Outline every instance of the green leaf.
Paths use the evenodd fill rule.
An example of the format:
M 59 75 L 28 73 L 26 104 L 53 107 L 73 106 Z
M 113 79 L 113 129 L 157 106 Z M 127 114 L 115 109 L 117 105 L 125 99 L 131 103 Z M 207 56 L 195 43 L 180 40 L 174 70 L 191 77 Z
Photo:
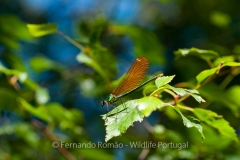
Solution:
M 100 67 L 98 63 L 90 57 L 88 56 L 84 53 L 81 53 L 77 55 L 77 61 L 81 63 L 83 63 L 91 67 L 96 71 L 106 80 L 107 78 L 107 76 L 104 70 Z
M 213 65 L 217 67 L 220 63 L 225 62 L 223 63 L 229 62 L 233 62 L 235 59 L 233 55 L 229 56 L 218 57 L 217 59 L 215 59 L 213 63 L 215 64 Z
M 157 78 L 155 82 L 156 86 L 159 88 L 171 82 L 172 80 L 175 76 L 175 75 L 171 76 L 165 76 Z
M 35 133 L 35 128 L 31 123 L 21 122 L 11 122 L 13 123 L 5 124 L 1 125 L 0 130 L 0 135 L 5 136 L 12 135 L 16 136 L 21 139 L 22 142 L 26 143 L 30 146 L 35 148 L 36 150 L 39 143 L 41 143 L 39 133 L 38 135 L 36 131 Z M 1 150 L 0 152 L 1 154 Z
M 13 110 L 11 109 L 15 110 L 16 108 L 16 103 L 17 105 L 16 101 L 17 93 L 9 89 L 2 87 L 0 87 L 0 110 L 6 109 L 7 110 Z
M 11 124 L 5 125 L 7 124 L 3 125 L 5 124 L 1 125 L 0 129 L 0 133 L 1 137 L 3 135 L 9 135 L 14 133 L 16 125 L 15 124 Z
M 194 55 L 192 56 L 197 56 L 205 60 L 209 60 L 217 58 L 219 56 L 217 52 L 210 50 L 206 50 L 194 48 L 189 48 L 191 49 L 180 49 L 174 52 L 177 57 L 183 56 Z
M 20 56 L 13 52 L 9 50 L 7 50 L 3 52 L 2 57 L 9 67 L 9 68 L 13 68 L 18 70 L 21 71 L 25 72 L 26 70 L 24 64 L 24 62 L 22 60 Z
M 45 57 L 40 57 L 41 56 L 37 57 L 34 57 L 30 59 L 30 63 L 32 67 L 35 70 L 33 71 L 40 72 L 47 70 L 51 70 L 50 69 L 52 70 L 59 71 L 59 72 L 63 70 L 64 70 L 64 66 L 63 66 L 60 64 Z
M 24 83 L 29 89 L 36 91 L 39 87 L 39 85 L 34 81 L 29 78 L 28 77 Z
M 227 95 L 229 95 L 229 99 L 234 103 L 239 106 L 240 106 L 240 97 L 239 99 L 240 91 L 240 85 L 233 85 L 235 86 L 231 86 L 227 91 Z
M 208 125 L 213 127 L 219 131 L 219 133 L 227 138 L 234 140 L 238 142 L 238 139 L 236 134 L 235 131 L 223 117 L 212 111 L 204 109 L 199 108 L 195 108 L 197 109 L 194 109 L 194 114 L 202 121 L 203 121 L 208 124 Z
M 58 121 L 65 120 L 74 121 L 76 122 L 80 120 L 81 121 L 83 117 L 80 111 L 81 110 L 75 109 L 68 109 L 64 108 L 61 104 L 57 103 L 50 103 L 46 105 L 47 110 L 48 108 L 48 113 L 50 114 L 52 118 L 56 119 Z
M 136 102 L 138 102 L 138 106 L 137 106 L 139 111 L 140 111 L 145 115 L 143 116 L 147 117 L 155 110 L 160 108 L 161 106 L 162 108 L 164 103 L 159 99 L 154 97 L 145 97 L 140 99 Z
M 200 93 L 196 90 L 191 89 L 177 88 L 176 88 L 172 86 L 168 85 L 166 85 L 166 88 L 168 88 L 175 92 L 177 94 L 181 96 L 187 95 L 188 94 L 194 98 L 194 99 L 200 103 L 202 102 L 206 102 L 205 101 L 202 97 L 198 95 Z
M 50 34 L 56 33 L 57 31 L 57 24 L 27 24 L 27 27 L 31 35 L 35 37 L 39 37 L 44 36 Z
M 35 129 L 33 125 L 31 123 L 21 122 L 11 122 L 13 123 L 5 124 L 1 125 L 0 130 L 0 135 L 4 136 L 13 135 L 21 139 L 22 142 L 26 143 L 30 146 L 35 148 L 36 150 L 38 145 L 40 142 L 41 144 L 39 134 L 38 134 L 33 130 Z M 0 152 L 1 154 L 1 150 Z
M 231 16 L 225 13 L 219 12 L 220 11 L 215 11 L 211 13 L 210 16 L 210 20 L 212 24 L 217 26 L 220 27 L 228 27 L 231 22 Z
M 204 80 L 210 76 L 214 75 L 218 70 L 217 66 L 216 68 L 212 68 L 212 69 L 205 70 L 199 73 L 196 78 L 199 84 L 200 83 L 204 81 Z
M 98 44 L 89 44 L 89 46 L 87 48 L 89 49 L 89 53 L 85 52 L 87 51 L 84 52 L 86 56 L 88 56 L 93 59 L 95 63 L 97 63 L 102 70 L 104 70 L 106 76 L 107 74 L 109 78 L 110 77 L 113 76 L 116 72 L 117 69 L 116 64 L 116 59 L 113 55 L 111 51 L 103 46 L 97 43 Z
M 81 126 L 80 126 L 75 125 L 80 123 L 78 122 L 81 122 L 83 118 L 81 117 L 83 117 L 80 111 L 81 110 L 75 109 L 68 109 L 64 108 L 61 104 L 57 103 L 50 103 L 45 106 L 46 108 L 52 123 L 50 124 L 55 124 L 59 125 L 61 129 L 69 129 L 73 130 L 79 134 L 83 133 L 82 132 L 82 130 Z
M 176 88 L 172 86 L 168 85 L 165 86 L 165 87 L 172 90 L 173 91 L 177 94 L 181 96 L 183 96 L 187 94 L 187 90 L 186 92 L 183 88 Z
M 105 140 L 106 142 L 112 138 L 120 135 L 123 133 L 125 133 L 128 127 L 134 124 L 132 123 L 136 121 L 142 122 L 144 116 L 142 112 L 141 112 L 137 109 L 138 103 L 136 100 L 132 100 L 118 106 L 108 113 L 104 115 L 101 115 L 104 117 L 101 117 L 105 120 L 106 130 L 106 135 Z
M 204 139 L 204 143 L 202 143 L 202 140 L 196 138 L 196 134 L 199 134 L 194 130 L 188 130 L 188 134 L 187 132 L 188 137 L 186 138 L 191 139 L 191 144 L 198 144 L 198 148 L 199 146 L 201 150 L 206 150 L 209 152 L 214 153 L 217 151 L 219 151 L 227 148 L 232 142 L 232 140 L 225 137 L 219 134 L 217 130 L 214 128 L 208 125 L 204 122 L 201 123 L 204 132 L 204 136 L 207 137 Z
M 194 127 L 198 130 L 201 135 L 201 137 L 204 139 L 205 138 L 203 133 L 202 131 L 202 127 L 199 120 L 193 117 L 188 117 L 192 119 L 190 120 L 183 115 L 178 108 L 179 107 L 173 106 L 172 106 L 174 109 L 176 111 L 180 114 L 183 120 L 183 124 L 188 128 Z
M 199 73 L 196 78 L 198 82 L 199 83 L 203 82 L 205 79 L 215 74 L 220 71 L 220 69 L 226 66 L 232 67 L 236 67 L 240 66 L 240 63 L 236 62 L 228 62 L 224 64 L 220 67 L 220 66 L 210 69 L 206 70 L 205 70 Z
M 6 35 L 0 34 L 0 44 L 7 47 L 8 48 L 15 49 L 16 50 L 20 48 L 20 46 L 17 40 Z
M 224 64 L 224 66 L 237 67 L 239 67 L 240 65 L 240 63 L 238 62 L 228 62 Z
M 216 102 L 217 102 L 222 105 L 224 105 L 230 109 L 231 109 L 232 113 L 233 113 L 237 116 L 239 114 L 238 111 L 240 107 L 232 101 L 231 95 L 226 92 L 222 89 L 216 84 L 212 82 L 211 82 L 206 85 L 200 88 L 199 87 L 199 92 L 205 97 L 209 100 Z
M 196 94 L 200 94 L 199 93 L 197 90 L 193 89 L 186 89 L 184 90 L 190 93 Z
M 50 118 L 47 112 L 47 109 L 44 107 L 43 106 L 41 107 L 36 108 L 31 105 L 25 100 L 21 98 L 18 98 L 17 100 L 22 108 L 23 108 L 31 114 L 46 121 L 50 121 Z
M 239 55 L 240 55 L 240 45 L 235 45 L 233 51 L 234 54 Z
M 0 46 L 2 45 L 8 48 L 13 49 L 19 49 L 20 47 L 19 39 L 20 40 L 27 40 L 27 41 L 31 40 L 32 36 L 30 35 L 28 31 L 25 23 L 21 21 L 15 16 L 11 15 L 1 14 L 0 17 Z
M 98 18 L 94 21 L 94 25 L 91 27 L 93 27 L 90 34 L 89 35 L 90 43 L 98 43 L 99 41 L 100 35 L 101 37 L 102 31 L 103 33 L 105 29 L 106 30 L 108 26 L 108 22 L 104 19 L 102 18 Z
M 190 94 L 194 99 L 200 103 L 202 102 L 206 102 L 202 97 L 196 94 Z
M 0 18 L 1 31 L 0 32 L 2 32 L 6 35 L 12 39 L 19 38 L 17 39 L 28 40 L 32 39 L 31 35 L 29 34 L 25 23 L 18 19 L 17 16 L 11 15 L 1 15 Z
M 9 69 L 5 68 L 3 65 L 2 66 L 0 62 L 0 72 L 1 72 L 7 75 L 13 76 L 17 76 L 21 83 L 22 82 L 23 82 L 27 79 L 28 75 L 26 72 L 19 71 L 17 70 Z
M 40 142 L 41 144 L 40 137 L 35 131 L 34 133 L 34 126 L 29 123 L 18 123 L 14 129 L 16 130 L 14 131 L 16 135 L 28 143 L 28 145 L 37 149 L 37 148 L 39 144 Z

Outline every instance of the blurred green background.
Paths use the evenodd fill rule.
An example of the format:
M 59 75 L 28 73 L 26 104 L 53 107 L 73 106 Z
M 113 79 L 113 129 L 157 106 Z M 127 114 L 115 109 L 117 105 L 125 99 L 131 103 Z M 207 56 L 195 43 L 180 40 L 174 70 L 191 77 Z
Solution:
M 146 159 L 150 160 L 161 159 L 227 159 L 236 160 L 240 158 L 239 143 L 224 135 L 224 131 L 214 129 L 210 124 L 202 123 L 205 138 L 202 143 L 201 137 L 196 129 L 188 128 L 184 126 L 180 116 L 172 110 L 167 108 L 162 111 L 155 111 L 141 123 L 137 122 L 122 135 L 111 139 L 109 143 L 147 142 L 145 141 L 183 143 L 188 142 L 189 147 L 185 149 L 159 148 L 149 149 L 125 147 L 121 148 L 56 148 L 52 147 L 52 142 L 77 143 L 95 143 L 104 142 L 106 131 L 101 115 L 107 112 L 105 107 L 101 107 L 100 101 L 106 98 L 118 83 L 122 75 L 127 72 L 132 63 L 137 57 L 144 56 L 148 58 L 150 65 L 146 79 L 162 72 L 166 75 L 176 75 L 171 84 L 180 87 L 193 88 L 196 83 L 196 77 L 201 71 L 216 67 L 222 62 L 240 62 L 240 2 L 236 0 L 229 1 L 219 0 L 206 1 L 202 0 L 121 0 L 117 1 L 107 0 L 58 0 L 54 1 L 28 0 L 1 0 L 0 5 L 0 143 L 0 159 L 6 160 L 33 159 L 117 159 Z M 191 98 L 186 99 L 183 104 L 192 108 L 198 107 L 210 110 L 222 116 L 234 128 L 239 140 L 240 128 L 239 118 L 240 108 L 240 84 L 239 67 L 232 70 L 228 67 L 223 70 L 221 75 L 213 79 L 203 87 L 199 89 L 201 95 L 207 102 L 200 105 Z M 42 24 L 45 23 L 53 23 L 57 25 L 57 32 L 49 35 L 34 37 L 28 31 L 27 24 Z M 184 56 L 173 53 L 178 50 L 191 47 L 215 51 L 219 56 L 209 58 L 194 55 Z M 124 99 L 124 101 L 143 97 L 143 90 L 138 90 Z M 171 96 L 163 95 L 163 100 L 170 100 Z M 183 114 L 193 116 L 188 112 L 183 110 Z M 147 130 L 150 126 L 151 131 Z

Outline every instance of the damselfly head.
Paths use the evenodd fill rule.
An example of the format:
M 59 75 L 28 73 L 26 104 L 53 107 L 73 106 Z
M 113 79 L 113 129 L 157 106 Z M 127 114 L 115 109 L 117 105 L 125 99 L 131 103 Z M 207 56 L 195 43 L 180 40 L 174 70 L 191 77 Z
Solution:
M 108 101 L 105 100 L 101 101 L 101 105 L 102 107 L 106 104 L 108 103 L 106 102 Z

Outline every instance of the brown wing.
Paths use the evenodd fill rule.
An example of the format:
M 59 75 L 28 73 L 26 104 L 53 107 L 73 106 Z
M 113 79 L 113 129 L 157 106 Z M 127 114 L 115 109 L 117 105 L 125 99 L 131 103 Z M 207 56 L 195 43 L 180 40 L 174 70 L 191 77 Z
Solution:
M 140 57 L 138 58 L 137 58 L 130 68 L 126 75 L 125 76 L 121 81 L 119 84 L 112 93 L 113 95 L 117 96 L 121 94 L 125 93 L 131 90 L 137 86 L 139 85 L 139 84 L 143 79 L 145 75 L 149 65 L 148 60 L 146 57 Z

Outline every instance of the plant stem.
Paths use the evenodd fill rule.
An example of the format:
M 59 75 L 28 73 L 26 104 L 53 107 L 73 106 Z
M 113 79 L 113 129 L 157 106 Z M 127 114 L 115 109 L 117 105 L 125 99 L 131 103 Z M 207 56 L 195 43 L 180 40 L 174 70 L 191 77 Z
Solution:
M 215 68 L 214 67 L 213 63 L 209 60 L 206 60 L 206 61 L 211 68 Z
M 193 112 L 194 110 L 194 109 L 189 107 L 180 105 L 179 104 L 176 106 L 182 109 L 187 110 Z
M 172 91 L 168 89 L 164 89 L 164 91 L 168 93 L 174 97 L 175 100 L 178 96 L 177 94 L 176 94 Z
M 159 88 L 151 93 L 150 96 L 152 96 L 156 93 L 162 89 L 164 88 L 162 87 Z
M 74 40 L 71 38 L 67 36 L 63 33 L 59 31 L 56 32 L 66 40 L 78 48 L 82 51 L 86 50 L 85 49 L 85 47 L 78 43 Z
M 228 76 L 223 80 L 221 84 L 219 85 L 221 89 L 223 89 L 227 87 L 227 86 L 232 80 L 235 76 L 232 74 L 228 74 L 230 75 L 226 75 Z

